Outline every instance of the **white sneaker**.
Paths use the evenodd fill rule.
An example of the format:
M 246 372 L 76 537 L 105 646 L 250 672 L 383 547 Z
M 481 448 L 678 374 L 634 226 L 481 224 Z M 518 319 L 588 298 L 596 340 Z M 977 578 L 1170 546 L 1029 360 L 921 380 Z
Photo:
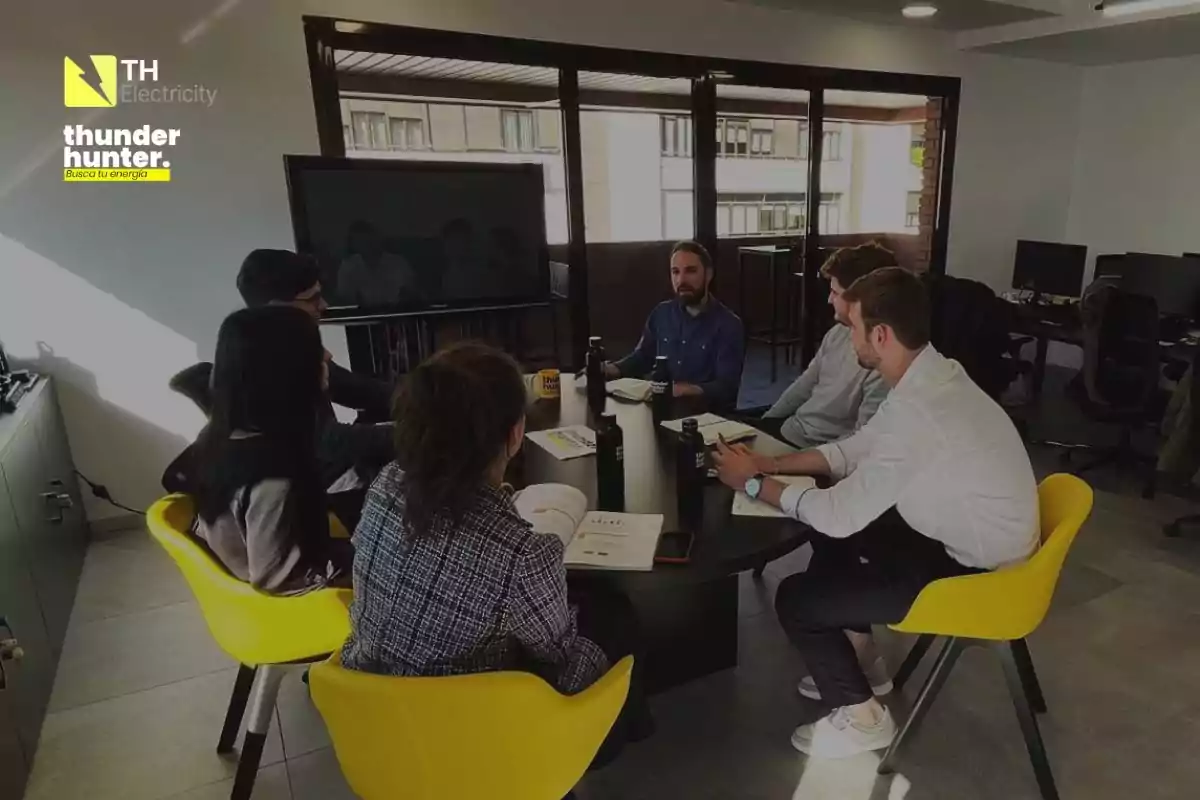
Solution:
M 847 707 L 841 707 L 814 723 L 797 727 L 791 737 L 792 746 L 799 751 L 815 758 L 839 759 L 886 748 L 890 746 L 897 732 L 895 722 L 886 707 L 879 721 L 873 726 L 863 727 L 853 722 Z
M 881 655 L 863 669 L 875 696 L 883 696 L 893 691 L 893 683 L 884 660 Z M 797 688 L 799 693 L 804 697 L 815 700 L 821 700 L 820 692 L 811 676 L 807 676 L 802 679 Z

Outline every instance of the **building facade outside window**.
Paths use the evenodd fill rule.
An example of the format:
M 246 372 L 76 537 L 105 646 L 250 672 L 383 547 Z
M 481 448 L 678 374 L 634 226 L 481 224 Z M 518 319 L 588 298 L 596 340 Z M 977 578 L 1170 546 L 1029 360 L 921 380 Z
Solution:
M 718 193 L 717 212 L 718 235 L 725 237 L 754 236 L 774 237 L 803 235 L 806 225 L 806 193 Z M 823 193 L 818 214 L 821 233 L 834 234 L 840 233 L 842 194 L 838 193 Z
M 920 208 L 921 192 L 917 191 L 911 191 L 907 193 L 906 208 L 906 218 L 905 227 L 914 230 L 918 229 L 920 224 Z

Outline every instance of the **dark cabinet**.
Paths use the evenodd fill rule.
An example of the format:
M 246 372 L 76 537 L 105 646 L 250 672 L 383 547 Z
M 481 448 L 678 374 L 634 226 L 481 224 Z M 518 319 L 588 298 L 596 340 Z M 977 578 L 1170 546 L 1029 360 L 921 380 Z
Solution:
M 0 416 L 0 614 L 8 628 L 0 627 L 0 639 L 15 637 L 22 657 L 2 662 L 6 687 L 0 691 L 0 797 L 19 797 L 36 749 L 66 631 L 87 543 L 81 500 L 52 386 L 45 380 L 24 399 L 15 414 Z

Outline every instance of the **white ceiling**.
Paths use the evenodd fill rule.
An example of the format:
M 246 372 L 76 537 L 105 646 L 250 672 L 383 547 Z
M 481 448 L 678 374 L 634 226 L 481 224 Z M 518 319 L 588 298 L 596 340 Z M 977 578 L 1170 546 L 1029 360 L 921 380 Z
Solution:
M 1145 20 L 1107 27 L 1095 27 L 980 45 L 971 49 L 1003 55 L 1085 65 L 1099 65 L 1132 62 L 1200 54 L 1200 14 L 1195 14 Z
M 1200 0 L 1156 11 L 1143 11 L 1119 17 L 1104 16 L 1096 7 L 1098 0 L 933 0 L 940 12 L 928 20 L 907 20 L 899 12 L 907 0 L 730 0 L 736 2 L 841 16 L 875 24 L 942 31 L 952 35 L 959 49 L 1091 66 L 1200 54 Z M 1106 0 L 1111 7 L 1131 0 Z
M 732 0 L 732 1 L 792 10 L 798 10 L 830 14 L 880 24 L 902 25 L 952 31 L 968 30 L 1007 24 L 1052 16 L 1049 12 L 1023 7 L 1019 1 L 1012 4 L 990 0 L 934 0 L 939 7 L 939 13 L 927 20 L 906 20 L 900 12 L 906 0 Z

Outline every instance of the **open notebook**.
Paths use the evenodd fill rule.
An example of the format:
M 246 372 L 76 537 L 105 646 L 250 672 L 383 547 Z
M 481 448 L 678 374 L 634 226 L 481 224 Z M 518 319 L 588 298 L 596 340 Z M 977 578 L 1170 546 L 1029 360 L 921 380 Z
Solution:
M 719 437 L 723 436 L 726 442 L 734 442 L 753 438 L 758 435 L 758 431 L 754 428 L 743 423 L 726 419 L 711 413 L 705 413 L 691 418 L 696 420 L 706 446 L 714 446 L 717 442 Z M 663 427 L 677 434 L 682 432 L 683 419 L 665 421 L 661 423 Z
M 518 512 L 537 532 L 557 535 L 566 544 L 565 561 L 566 565 L 611 570 L 647 571 L 653 569 L 654 557 L 664 520 L 662 515 L 631 514 L 595 511 L 587 512 L 587 497 L 576 488 L 562 484 L 535 484 L 515 494 L 514 502 Z
M 751 499 L 744 491 L 737 491 L 735 496 L 731 513 L 736 516 L 769 517 L 782 518 L 788 516 L 779 509 L 763 501 Z M 786 475 L 769 475 L 768 477 L 785 484 L 806 487 L 815 486 L 815 480 L 808 476 Z
M 620 378 L 606 382 L 606 393 L 620 399 L 633 402 L 645 402 L 650 399 L 652 392 L 652 386 L 649 380 L 630 378 Z M 587 385 L 587 378 L 585 373 L 579 373 L 575 378 L 575 388 L 579 391 L 586 391 Z

